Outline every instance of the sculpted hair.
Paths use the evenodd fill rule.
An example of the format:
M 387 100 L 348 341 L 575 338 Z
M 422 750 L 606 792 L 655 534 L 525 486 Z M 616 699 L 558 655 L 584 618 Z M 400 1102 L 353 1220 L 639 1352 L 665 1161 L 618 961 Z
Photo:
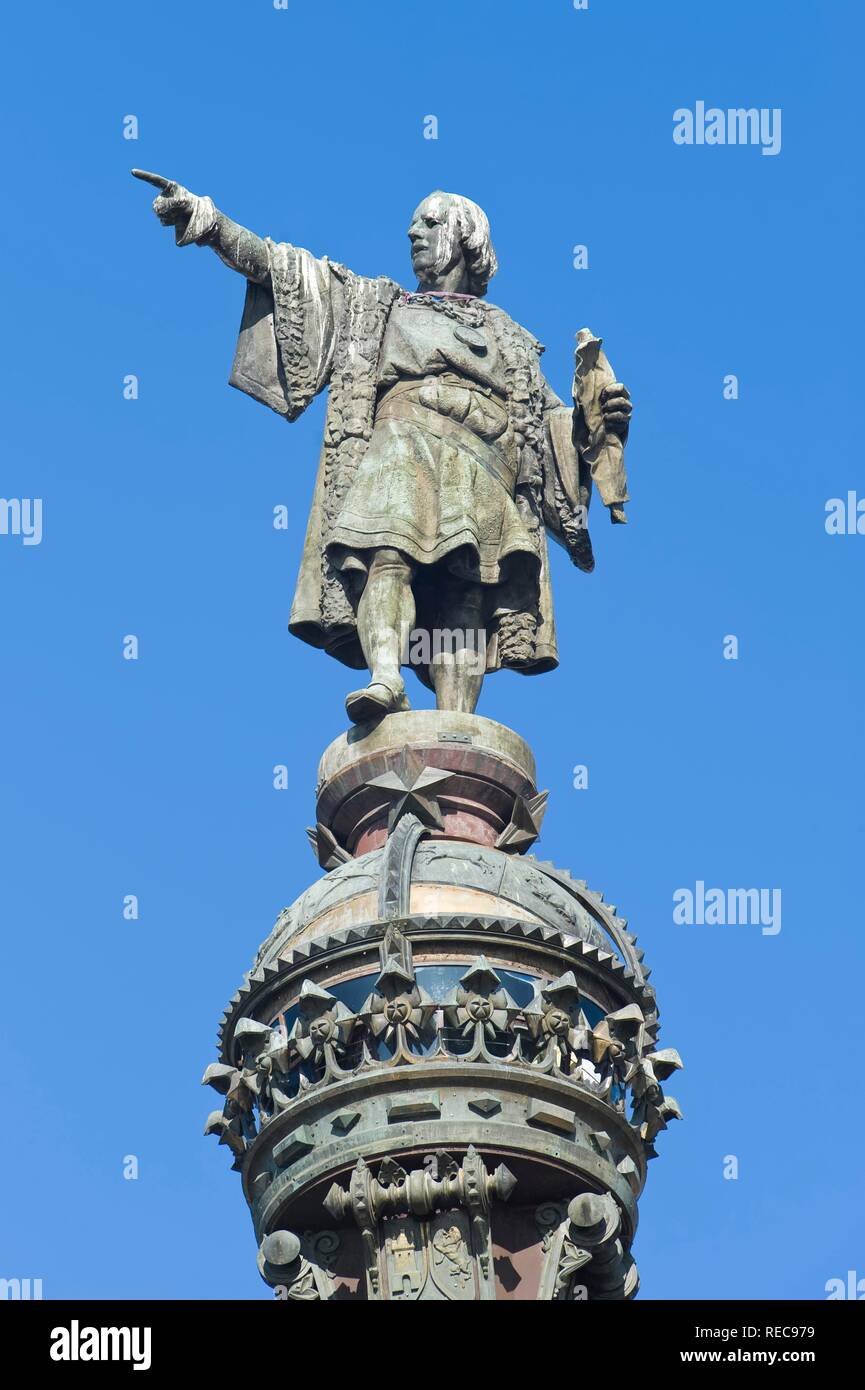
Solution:
M 455 240 L 462 246 L 472 295 L 483 296 L 498 267 L 497 257 L 492 244 L 488 219 L 482 209 L 468 198 L 438 190 L 429 196 L 446 199 L 447 211 L 442 240 L 441 267 L 447 266 L 452 256 Z

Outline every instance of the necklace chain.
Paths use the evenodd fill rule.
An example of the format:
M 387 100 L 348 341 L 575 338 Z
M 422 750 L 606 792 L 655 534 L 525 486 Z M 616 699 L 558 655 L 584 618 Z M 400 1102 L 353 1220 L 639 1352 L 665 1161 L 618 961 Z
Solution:
M 409 307 L 428 307 L 453 319 L 464 326 L 477 328 L 482 326 L 485 320 L 484 305 L 474 296 L 460 296 L 446 297 L 442 295 L 422 292 L 406 293 L 402 296 L 401 303 Z

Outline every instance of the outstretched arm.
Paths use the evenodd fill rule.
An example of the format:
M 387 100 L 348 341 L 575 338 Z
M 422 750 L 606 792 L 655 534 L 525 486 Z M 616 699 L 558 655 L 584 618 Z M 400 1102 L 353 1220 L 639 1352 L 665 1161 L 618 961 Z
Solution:
M 268 283 L 270 273 L 270 261 L 266 242 L 216 209 L 210 197 L 199 197 L 174 181 L 144 170 L 132 169 L 133 175 L 161 190 L 152 205 L 162 225 L 174 225 L 176 244 L 182 246 L 193 244 L 211 246 L 227 266 L 257 283 Z

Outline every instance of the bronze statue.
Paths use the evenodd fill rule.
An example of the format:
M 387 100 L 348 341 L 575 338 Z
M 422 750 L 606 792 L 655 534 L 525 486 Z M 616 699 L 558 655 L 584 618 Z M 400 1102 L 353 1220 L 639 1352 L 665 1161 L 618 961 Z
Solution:
M 322 454 L 289 627 L 294 634 L 370 675 L 369 684 L 346 697 L 347 713 L 357 723 L 409 708 L 400 667 L 410 665 L 435 694 L 438 709 L 474 711 L 485 672 L 507 666 L 530 675 L 558 664 L 545 530 L 564 546 L 577 567 L 589 572 L 594 564 L 586 522 L 592 486 L 596 484 L 613 522 L 623 522 L 627 490 L 623 454 L 631 410 L 630 394 L 614 377 L 598 340 L 587 329 L 578 333 L 573 409 L 558 399 L 540 372 L 541 343 L 483 296 L 497 267 L 486 215 L 465 197 L 435 191 L 416 208 L 408 232 L 418 289 L 408 292 L 386 277 L 366 278 L 297 247 L 260 238 L 175 182 L 135 169 L 133 173 L 161 190 L 153 205 L 163 225 L 174 225 L 177 245 L 208 245 L 249 283 L 230 383 L 292 422 L 326 385 L 330 390 Z

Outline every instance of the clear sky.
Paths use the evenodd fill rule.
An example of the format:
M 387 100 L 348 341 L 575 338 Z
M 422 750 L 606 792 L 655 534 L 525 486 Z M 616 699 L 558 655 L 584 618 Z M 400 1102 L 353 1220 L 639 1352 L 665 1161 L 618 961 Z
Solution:
M 176 178 L 258 232 L 411 285 L 406 230 L 413 206 L 436 186 L 468 195 L 488 211 L 501 267 L 489 295 L 547 344 L 547 377 L 567 397 L 576 329 L 593 328 L 634 397 L 629 526 L 592 511 L 597 570 L 588 577 L 553 555 L 561 666 L 553 675 L 488 680 L 479 710 L 530 737 L 551 803 L 538 852 L 604 891 L 635 928 L 654 968 L 666 1043 L 687 1063 L 672 1085 L 687 1118 L 659 1138 L 635 1246 L 646 1298 L 823 1298 L 826 1280 L 865 1270 L 862 1203 L 863 587 L 865 535 L 827 535 L 827 499 L 865 493 L 861 435 L 862 6 L 805 0 L 594 0 L 581 12 L 569 0 L 287 1 L 67 5 L 47 0 L 6 15 L 11 57 L 4 84 L 4 498 L 42 498 L 42 543 L 2 534 L 2 1025 L 5 1085 L 0 1276 L 42 1278 L 45 1297 L 262 1297 L 251 1225 L 227 1151 L 200 1134 L 215 1095 L 199 1087 L 222 1011 L 275 917 L 319 873 L 306 843 L 319 752 L 341 730 L 352 673 L 287 635 L 286 625 L 321 436 L 323 400 L 292 427 L 226 385 L 244 287 L 208 250 L 177 250 L 127 169 L 138 164 Z M 697 104 L 782 109 L 781 150 L 673 143 L 673 112 Z M 695 884 L 780 890 L 782 928 L 674 924 L 673 893 Z M 289 790 L 272 789 L 276 763 L 292 767 Z M 125 894 L 139 895 L 140 920 L 122 919 Z M 122 660 L 124 635 L 139 637 L 139 661 Z M 290 506 L 288 531 L 271 526 L 277 504 Z M 574 765 L 589 767 L 589 789 L 572 788 Z M 139 1179 L 123 1180 L 124 1155 L 138 1156 Z M 126 375 L 139 377 L 138 400 L 123 399 Z M 588 269 L 574 269 L 574 246 L 588 247 Z

